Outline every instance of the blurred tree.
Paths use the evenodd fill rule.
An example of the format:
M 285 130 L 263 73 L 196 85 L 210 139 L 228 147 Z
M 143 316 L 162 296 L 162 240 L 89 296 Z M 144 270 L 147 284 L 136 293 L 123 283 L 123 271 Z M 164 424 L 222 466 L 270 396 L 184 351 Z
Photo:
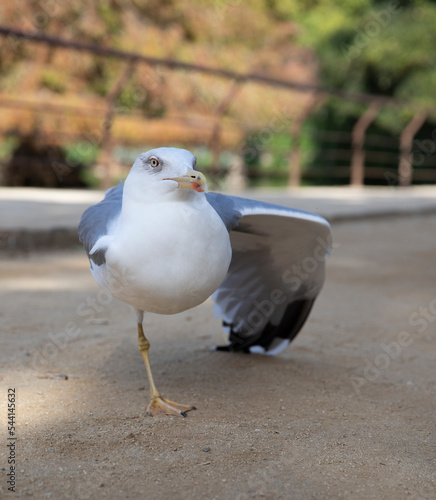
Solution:
M 163 58 L 167 57 L 205 65 L 228 68 L 242 72 L 254 71 L 283 78 L 298 78 L 313 82 L 316 77 L 316 64 L 309 58 L 302 62 L 307 51 L 294 43 L 296 25 L 294 19 L 282 17 L 266 0 L 241 1 L 237 0 L 109 0 L 95 0 L 84 5 L 74 2 L 17 0 L 0 6 L 1 23 L 19 29 L 104 45 Z M 67 100 L 79 92 L 90 97 L 104 97 L 119 76 L 119 61 L 58 49 L 51 49 L 10 36 L 0 39 L 0 90 L 9 93 L 35 93 L 42 90 L 60 94 Z M 140 66 L 130 80 L 130 89 L 125 90 L 120 99 L 121 105 L 160 115 L 189 109 L 194 113 L 211 115 L 228 91 L 230 82 L 187 72 L 171 71 L 161 67 Z M 249 125 L 261 124 L 275 112 L 297 100 L 289 91 L 282 94 L 262 86 L 245 89 L 226 114 Z
M 297 18 L 283 14 L 267 0 L 244 2 L 240 0 L 101 0 L 86 3 L 37 0 L 16 0 L 16 2 L 3 2 L 0 6 L 0 22 L 13 28 L 92 43 L 161 58 L 170 58 L 213 67 L 227 68 L 241 73 L 250 72 L 315 84 L 317 79 L 317 65 L 312 51 L 296 44 L 295 39 L 298 31 Z M 115 102 L 116 120 L 112 128 L 117 145 L 131 146 L 182 143 L 186 147 L 210 144 L 220 106 L 234 82 L 194 72 L 169 69 L 163 66 L 142 64 L 137 67 Z M 88 108 L 99 109 L 125 66 L 122 61 L 40 44 L 10 36 L 0 39 L 0 91 L 13 98 L 26 99 L 36 106 L 43 101 L 74 107 L 86 100 Z M 311 95 L 254 84 L 247 84 L 219 118 L 222 122 L 223 132 L 220 136 L 219 148 L 238 150 L 244 147 L 246 131 L 258 138 L 264 160 L 268 144 L 275 148 L 274 132 L 286 133 L 294 115 L 298 115 L 311 99 Z M 42 110 L 33 114 L 6 108 L 2 110 L 2 131 L 13 130 L 25 135 L 34 125 L 43 132 L 62 134 L 64 143 L 79 138 L 100 146 L 102 125 L 93 120 L 72 113 L 67 120 L 64 115 L 46 113 Z M 266 140 L 260 133 L 265 126 L 269 132 Z M 141 111 L 147 118 L 141 117 L 137 111 Z
M 4 172 L 4 185 L 9 186 L 54 187 L 70 188 L 75 187 L 83 187 L 87 185 L 86 166 L 93 159 L 80 154 L 80 149 L 70 146 L 67 150 L 58 144 L 45 140 L 36 133 L 20 137 L 14 149 L 11 153 Z
M 428 0 L 345 0 L 338 2 L 330 0 L 255 0 L 248 2 L 237 0 L 98 0 L 86 3 L 17 0 L 0 5 L 1 22 L 15 28 L 90 42 L 160 57 L 166 57 L 244 72 L 254 72 L 316 84 L 319 78 L 325 86 L 392 96 L 430 107 L 435 105 L 433 90 L 436 80 L 436 2 Z M 118 77 L 123 65 L 118 61 L 60 49 L 53 49 L 9 36 L 0 42 L 0 90 L 9 94 L 18 94 L 38 101 L 41 96 L 76 105 L 78 95 L 91 100 L 103 99 Z M 115 104 L 128 130 L 129 144 L 144 142 L 144 130 L 128 114 L 138 108 L 148 115 L 163 117 L 189 113 L 211 118 L 229 89 L 229 81 L 192 73 L 142 65 L 138 67 Z M 301 114 L 313 99 L 310 95 L 249 84 L 245 87 L 226 112 L 224 117 L 236 121 L 241 130 L 248 130 L 247 141 L 251 143 L 265 125 L 272 138 L 261 139 L 257 165 L 270 161 L 267 149 L 281 143 L 279 135 L 287 133 L 293 117 Z M 365 106 L 334 98 L 311 121 L 317 128 L 350 130 Z M 411 117 L 411 109 L 387 107 L 379 115 L 372 129 L 397 135 Z M 147 132 L 155 128 L 152 141 L 170 142 L 180 135 L 180 126 L 174 121 L 160 129 L 158 124 L 148 123 Z M 3 122 L 22 130 L 29 121 L 12 109 L 3 111 Z M 303 143 L 316 151 L 321 146 L 309 125 Z M 83 130 L 82 119 L 71 116 L 67 125 L 73 130 Z M 200 143 L 207 143 L 209 128 L 197 129 L 190 136 L 201 137 Z M 227 145 L 237 149 L 241 136 L 237 133 L 228 136 Z M 279 171 L 286 159 L 271 162 L 269 169 Z M 284 128 L 275 126 L 277 116 L 286 124 Z M 310 161 L 317 161 L 314 153 Z
M 385 106 L 367 132 L 397 136 L 412 117 L 418 107 L 422 106 L 430 111 L 426 126 L 436 122 L 436 97 L 434 91 L 436 84 L 436 2 L 428 0 L 409 1 L 405 0 L 348 0 L 341 2 L 329 0 L 313 0 L 297 7 L 293 0 L 271 1 L 273 8 L 283 16 L 297 16 L 300 20 L 299 42 L 314 49 L 318 57 L 320 80 L 325 86 L 394 97 L 409 102 L 410 106 Z M 349 158 L 326 155 L 325 145 L 316 135 L 316 130 L 340 130 L 349 131 L 366 107 L 337 98 L 330 101 L 312 117 L 310 131 L 314 148 L 317 152 L 312 159 L 311 165 L 329 164 L 331 169 L 334 165 L 344 166 L 349 164 Z M 329 145 L 344 149 L 351 146 L 351 141 Z
M 319 57 L 321 78 L 325 84 L 333 87 L 391 96 L 434 107 L 436 103 L 434 88 L 436 81 L 436 2 L 428 0 L 423 0 L 414 2 L 395 0 L 385 2 L 365 0 L 351 0 L 339 3 L 323 0 L 304 17 L 304 30 L 301 35 L 301 41 L 314 47 Z M 392 120 L 391 126 L 395 129 L 395 124 Z

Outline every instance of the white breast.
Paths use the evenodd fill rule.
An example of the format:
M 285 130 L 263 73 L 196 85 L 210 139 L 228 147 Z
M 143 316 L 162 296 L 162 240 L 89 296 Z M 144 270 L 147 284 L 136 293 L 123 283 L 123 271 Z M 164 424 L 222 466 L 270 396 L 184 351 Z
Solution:
M 231 247 L 228 232 L 220 218 L 204 197 L 198 198 L 195 203 L 173 202 L 133 205 L 123 212 L 112 241 L 106 253 L 106 264 L 94 274 L 100 285 L 107 289 L 117 298 L 141 310 L 162 314 L 173 314 L 193 307 L 203 302 L 216 290 L 225 277 L 231 260 Z

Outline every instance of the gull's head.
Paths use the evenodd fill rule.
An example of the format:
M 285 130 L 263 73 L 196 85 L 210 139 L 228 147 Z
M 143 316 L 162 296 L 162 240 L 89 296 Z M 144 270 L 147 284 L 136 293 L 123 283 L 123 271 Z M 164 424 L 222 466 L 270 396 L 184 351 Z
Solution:
M 150 150 L 139 155 L 134 163 L 126 180 L 124 189 L 128 191 L 130 195 L 142 199 L 144 195 L 151 196 L 155 195 L 159 196 L 167 194 L 181 192 L 178 190 L 186 190 L 195 191 L 201 193 L 207 191 L 207 184 L 204 174 L 195 170 L 196 158 L 192 153 L 184 149 L 165 147 Z

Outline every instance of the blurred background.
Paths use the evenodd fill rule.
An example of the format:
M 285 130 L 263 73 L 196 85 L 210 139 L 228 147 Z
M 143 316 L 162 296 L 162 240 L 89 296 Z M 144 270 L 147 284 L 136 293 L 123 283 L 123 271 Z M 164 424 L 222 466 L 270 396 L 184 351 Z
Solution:
M 263 499 L 435 499 L 434 434 L 436 273 L 436 1 L 374 0 L 17 0 L 0 2 L 0 387 L 0 415 L 6 416 L 6 388 L 17 388 L 17 495 L 41 499 L 75 499 L 165 498 L 169 491 L 176 498 Z M 192 151 L 211 188 L 321 214 L 332 224 L 334 249 L 328 261 L 326 284 L 303 331 L 288 350 L 277 356 L 229 356 L 211 351 L 210 346 L 227 343 L 210 299 L 196 309 L 172 316 L 147 315 L 146 324 L 158 386 L 168 396 L 198 405 L 198 412 L 184 421 L 145 418 L 147 385 L 130 310 L 122 303 L 103 299 L 78 240 L 77 226 L 84 209 L 102 200 L 103 190 L 125 177 L 138 153 L 158 146 L 179 146 Z M 0 498 L 6 498 L 6 471 L 0 483 Z M 0 463 L 7 463 L 7 446 L 1 446 Z M 292 273 L 305 269 L 306 256 Z
M 0 5 L 0 184 L 4 186 L 29 186 L 59 188 L 106 188 L 125 176 L 138 153 L 153 147 L 169 145 L 188 148 L 198 156 L 198 168 L 206 173 L 215 189 L 241 190 L 252 187 L 316 185 L 365 185 L 402 186 L 436 183 L 436 1 L 318 0 L 257 0 L 249 2 L 238 0 L 96 0 L 89 2 L 50 0 L 18 0 Z

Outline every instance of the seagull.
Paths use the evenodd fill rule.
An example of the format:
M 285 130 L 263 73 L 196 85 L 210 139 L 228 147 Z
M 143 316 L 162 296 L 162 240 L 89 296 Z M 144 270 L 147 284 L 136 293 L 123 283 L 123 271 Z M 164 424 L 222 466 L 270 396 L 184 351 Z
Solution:
M 205 175 L 196 170 L 196 156 L 184 149 L 161 147 L 139 154 L 125 181 L 107 191 L 103 200 L 85 211 L 78 227 L 79 238 L 88 255 L 91 272 L 99 286 L 116 298 L 132 306 L 136 311 L 138 346 L 144 362 L 150 387 L 150 401 L 146 412 L 152 416 L 161 414 L 185 416 L 196 407 L 174 402 L 161 396 L 154 383 L 149 358 L 150 344 L 143 331 L 144 311 L 165 315 L 178 313 L 197 306 L 212 296 L 215 315 L 222 319 L 223 329 L 228 339 L 226 344 L 215 348 L 220 351 L 275 355 L 287 347 L 303 326 L 323 285 L 325 277 L 325 262 L 332 246 L 330 225 L 325 219 L 315 214 L 271 204 L 207 191 Z

